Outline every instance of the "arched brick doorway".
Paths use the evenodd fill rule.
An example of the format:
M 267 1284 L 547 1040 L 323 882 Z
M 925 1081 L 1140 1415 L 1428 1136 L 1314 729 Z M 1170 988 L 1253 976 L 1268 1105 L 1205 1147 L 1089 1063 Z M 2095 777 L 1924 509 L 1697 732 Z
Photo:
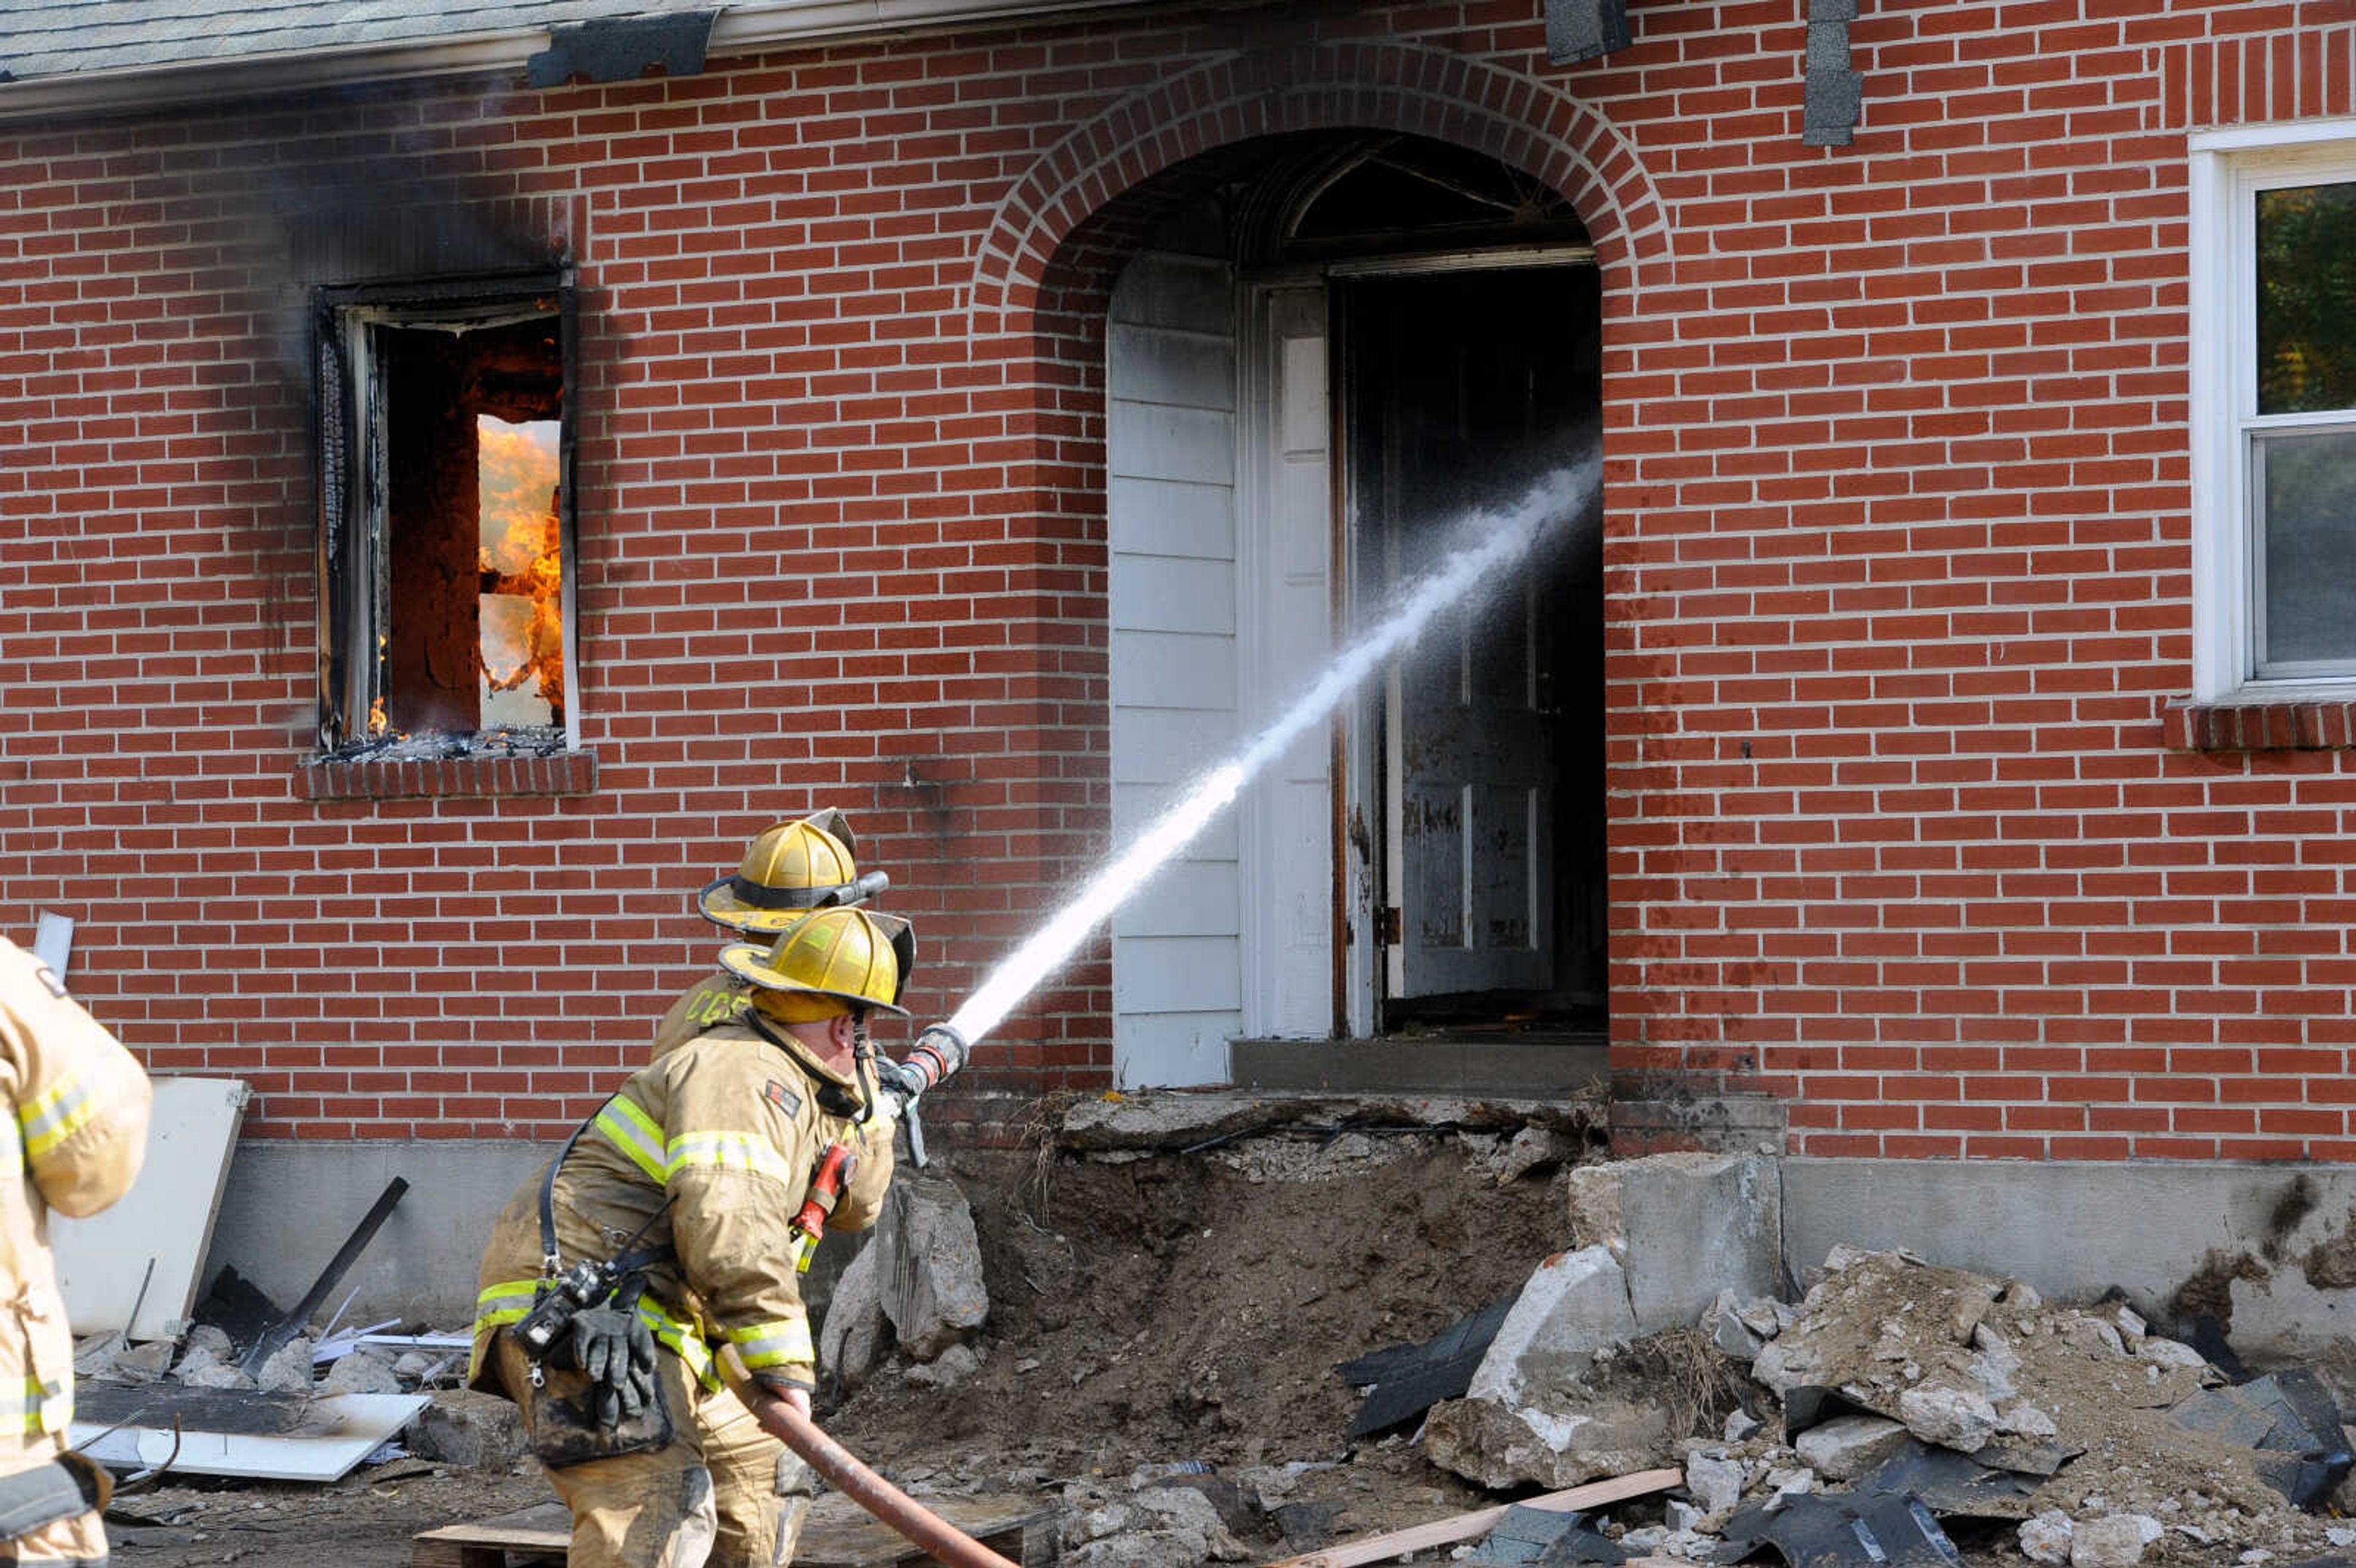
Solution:
M 1623 143 L 1584 109 L 1527 78 L 1420 50 L 1370 45 L 1302 48 L 1214 62 L 1113 108 L 1044 155 L 1001 209 L 979 252 L 972 287 L 977 353 L 1003 355 L 1010 381 L 1024 389 L 1042 552 L 1082 572 L 1071 606 L 1095 610 L 1101 631 L 1059 665 L 1105 712 L 1103 726 L 1074 726 L 1066 741 L 1093 754 L 1101 827 L 1130 830 L 1173 781 L 1138 768 L 1134 691 L 1183 663 L 1138 656 L 1128 642 L 1221 635 L 1216 626 L 1133 623 L 1132 600 L 1162 611 L 1190 607 L 1183 584 L 1228 573 L 1239 603 L 1259 596 L 1260 651 L 1248 626 L 1230 629 L 1233 702 L 1221 727 L 1172 727 L 1154 746 L 1205 763 L 1249 717 L 1254 681 L 1287 655 L 1270 630 L 1298 620 L 1312 601 L 1333 593 L 1333 553 L 1352 548 L 1344 533 L 1313 571 L 1276 571 L 1266 539 L 1253 555 L 1251 485 L 1298 445 L 1231 438 L 1226 451 L 1244 554 L 1177 547 L 1188 567 L 1141 591 L 1134 584 L 1141 513 L 1132 493 L 1156 476 L 1136 472 L 1123 411 L 1154 401 L 1154 389 L 1107 384 L 1108 361 L 1121 375 L 1122 340 L 1187 326 L 1140 315 L 1141 256 L 1167 271 L 1167 233 L 1206 205 L 1233 200 L 1265 174 L 1266 147 L 1289 136 L 1354 132 L 1420 139 L 1473 155 L 1561 197 L 1582 229 L 1601 303 L 1588 305 L 1595 345 L 1666 248 L 1660 205 Z M 1123 918 L 1119 963 L 1075 977 L 1108 1000 L 1119 1029 L 1115 1072 L 1130 1083 L 1215 1082 L 1232 1075 L 1223 1041 L 1233 1035 L 1379 1034 L 1397 1023 L 1383 1011 L 1385 955 L 1373 944 L 1399 874 L 1397 855 L 1356 883 L 1333 869 L 1349 859 L 1351 834 L 1379 836 L 1365 816 L 1380 792 L 1355 797 L 1336 779 L 1379 773 L 1381 740 L 1360 735 L 1358 764 L 1338 754 L 1327 772 L 1289 781 L 1321 800 L 1315 823 L 1265 798 L 1248 805 L 1205 859 L 1228 864 L 1224 886 L 1200 867 L 1179 869 Z M 1327 303 L 1251 287 L 1237 294 L 1229 414 L 1286 395 L 1276 382 L 1290 347 L 1296 369 L 1323 349 Z M 1314 864 L 1269 878 L 1268 850 L 1311 831 L 1329 848 Z M 1271 956 L 1270 932 L 1300 933 L 1311 908 L 1333 915 L 1302 953 Z M 1206 901 L 1242 912 L 1226 930 L 1192 915 Z M 1445 1072 L 1456 1058 L 1427 1049 L 1417 1055 Z M 1133 1039 L 1143 1022 L 1177 1034 Z M 1591 857 L 1600 891 L 1601 829 Z

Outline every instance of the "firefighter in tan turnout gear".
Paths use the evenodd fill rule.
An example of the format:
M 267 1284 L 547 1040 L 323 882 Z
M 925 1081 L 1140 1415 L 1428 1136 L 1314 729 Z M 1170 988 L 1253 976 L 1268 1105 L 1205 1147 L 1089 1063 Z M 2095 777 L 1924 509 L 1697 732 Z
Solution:
M 746 1416 L 756 1423 L 768 1401 L 782 1401 L 808 1414 L 816 1353 L 798 1281 L 810 1236 L 799 1219 L 822 1166 L 841 1181 L 826 1224 L 856 1231 L 872 1223 L 890 1180 L 892 1121 L 882 1102 L 864 1023 L 873 1010 L 898 1014 L 915 946 L 906 923 L 856 908 L 829 907 L 801 915 L 769 944 L 733 944 L 721 960 L 754 988 L 741 1019 L 705 1029 L 633 1074 L 500 1215 L 483 1262 L 473 1365 L 474 1386 L 505 1393 L 521 1406 L 534 1445 L 573 1518 L 571 1568 L 696 1568 L 710 1558 L 722 1526 L 707 1434 L 731 1424 L 714 1351 L 732 1345 L 755 1380 Z M 788 1563 L 812 1487 L 801 1462 L 782 1454 L 764 1477 L 776 1502 L 763 1520 L 741 1520 L 728 1549 L 738 1562 Z
M 698 909 L 712 923 L 758 940 L 769 940 L 815 908 L 860 905 L 889 885 L 884 872 L 860 873 L 855 862 L 856 841 L 842 812 L 829 808 L 798 820 L 776 823 L 749 841 L 735 872 L 709 883 L 698 892 Z M 788 1499 L 801 1466 L 780 1440 L 765 1431 L 734 1392 L 723 1389 L 695 1407 L 702 1454 L 712 1481 L 718 1528 L 711 1568 L 758 1568 L 774 1563 Z M 658 1027 L 650 1060 L 658 1060 L 712 1028 L 738 1021 L 752 1001 L 754 983 L 723 966 L 680 996 Z
M 151 1093 L 143 1069 L 109 1032 L 71 1000 L 54 974 L 34 955 L 0 939 L 0 1081 L 12 1108 L 7 1130 L 17 1147 L 0 1181 L 0 1286 L 12 1305 L 0 1325 L 0 1561 L 34 1564 L 100 1563 L 108 1556 L 101 1519 L 108 1487 L 103 1470 L 67 1450 L 66 1432 L 72 1414 L 72 1339 L 46 1238 L 46 1211 L 80 1218 L 103 1211 L 128 1191 L 143 1162 Z
M 710 883 L 697 895 L 700 912 L 715 926 L 767 941 L 814 908 L 861 905 L 890 884 L 882 871 L 861 876 L 854 862 L 855 842 L 842 812 L 829 807 L 799 820 L 776 823 L 749 842 L 736 872 Z M 659 1025 L 652 1053 L 656 1059 L 714 1025 L 735 1021 L 750 1004 L 750 983 L 724 969 L 699 981 L 673 1003 Z

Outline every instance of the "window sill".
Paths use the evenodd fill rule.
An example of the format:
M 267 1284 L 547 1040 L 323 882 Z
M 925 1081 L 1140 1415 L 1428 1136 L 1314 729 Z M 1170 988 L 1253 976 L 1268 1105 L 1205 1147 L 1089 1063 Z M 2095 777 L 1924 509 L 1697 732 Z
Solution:
M 2284 698 L 2205 704 L 2178 701 L 2169 705 L 2163 713 L 2164 741 L 2170 749 L 2207 752 L 2266 751 L 2326 751 L 2356 749 L 2356 697 L 2333 699 Z
M 328 800 L 579 795 L 594 791 L 597 774 L 596 754 L 587 751 L 572 751 L 545 755 L 498 755 L 414 761 L 315 759 L 296 769 L 294 790 L 298 799 Z

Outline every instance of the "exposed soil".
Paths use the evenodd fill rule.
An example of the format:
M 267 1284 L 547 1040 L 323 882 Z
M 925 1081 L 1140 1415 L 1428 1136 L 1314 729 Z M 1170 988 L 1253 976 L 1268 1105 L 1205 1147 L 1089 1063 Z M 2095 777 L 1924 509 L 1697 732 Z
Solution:
M 873 1461 L 943 1463 L 956 1451 L 979 1469 L 1031 1468 L 1059 1476 L 1187 1460 L 1243 1466 L 1342 1459 L 1357 1397 L 1333 1371 L 1334 1364 L 1371 1349 L 1420 1339 L 1514 1291 L 1558 1242 L 1562 1201 L 1549 1181 L 1534 1177 L 1499 1187 L 1451 1136 L 1343 1136 L 1309 1144 L 1264 1139 L 1195 1157 L 1159 1156 L 1118 1163 L 1087 1157 L 967 1157 L 957 1165 L 980 1232 L 991 1304 L 987 1365 L 970 1382 L 942 1392 L 887 1375 L 852 1397 L 833 1418 L 836 1432 Z

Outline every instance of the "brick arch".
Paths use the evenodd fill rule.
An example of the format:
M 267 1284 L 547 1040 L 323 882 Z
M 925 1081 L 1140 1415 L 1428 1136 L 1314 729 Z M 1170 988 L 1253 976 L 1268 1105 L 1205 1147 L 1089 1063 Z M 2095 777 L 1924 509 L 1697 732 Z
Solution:
M 1301 44 L 1215 59 L 1110 106 L 1044 154 L 1001 202 L 978 250 L 969 301 L 974 314 L 986 320 L 1033 308 L 1066 240 L 1129 189 L 1198 155 L 1252 137 L 1306 130 L 1369 128 L 1424 135 L 1474 148 L 1544 181 L 1568 199 L 1587 228 L 1603 269 L 1633 289 L 1666 261 L 1670 245 L 1666 209 L 1632 144 L 1596 112 L 1537 78 L 1429 48 L 1389 43 Z

